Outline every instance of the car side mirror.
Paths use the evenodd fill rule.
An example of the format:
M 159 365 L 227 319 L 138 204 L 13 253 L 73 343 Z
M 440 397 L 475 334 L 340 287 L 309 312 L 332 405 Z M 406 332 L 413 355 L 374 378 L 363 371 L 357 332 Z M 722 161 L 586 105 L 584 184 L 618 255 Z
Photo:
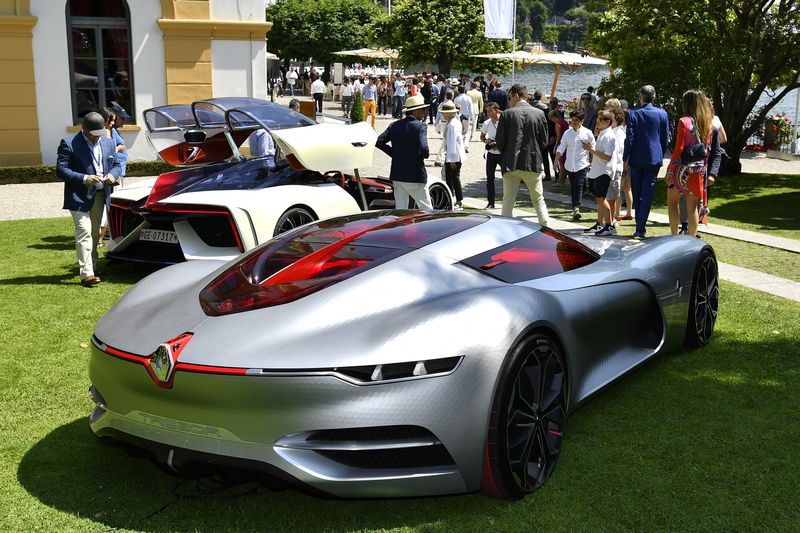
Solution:
M 203 144 L 206 140 L 206 132 L 201 130 L 189 130 L 184 133 L 184 138 L 187 143 L 194 144 Z

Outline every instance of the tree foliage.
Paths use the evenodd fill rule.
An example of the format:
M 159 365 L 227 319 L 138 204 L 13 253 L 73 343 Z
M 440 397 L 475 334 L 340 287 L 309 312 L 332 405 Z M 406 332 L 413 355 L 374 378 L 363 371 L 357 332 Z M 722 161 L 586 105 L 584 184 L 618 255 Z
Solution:
M 638 0 L 619 0 L 606 3 L 607 9 L 590 27 L 589 45 L 593 51 L 609 58 L 613 67 L 620 69 L 613 79 L 605 81 L 602 88 L 635 102 L 638 86 L 648 83 L 656 87 L 658 99 L 676 119 L 680 112 L 679 104 L 682 93 L 689 88 L 700 88 L 712 97 L 729 139 L 725 149 L 733 161 L 732 172 L 739 169 L 738 159 L 749 138 L 757 129 L 771 109 L 793 89 L 800 86 L 800 11 L 797 0 L 662 0 L 657 3 L 645 3 Z M 765 94 L 769 103 L 757 110 L 758 100 Z
M 401 50 L 401 64 L 436 63 L 439 73 L 450 74 L 454 68 L 482 72 L 506 72 L 510 70 L 510 64 L 506 62 L 469 57 L 474 54 L 492 53 L 512 50 L 510 40 L 485 38 L 483 2 L 472 0 L 398 0 L 392 6 L 392 14 L 380 17 L 372 27 L 373 35 L 381 44 Z
M 366 27 L 381 13 L 381 9 L 371 0 L 278 0 L 266 7 L 266 19 L 274 24 L 267 36 L 269 49 L 283 59 L 287 65 L 290 59 L 306 60 L 312 57 L 326 64 L 326 72 L 330 72 L 330 63 L 343 57 L 331 53 L 339 50 L 359 48 L 367 45 Z
M 361 91 L 355 91 L 353 102 L 350 110 L 349 117 L 352 123 L 356 123 L 364 121 L 364 111 L 363 104 L 362 95 Z

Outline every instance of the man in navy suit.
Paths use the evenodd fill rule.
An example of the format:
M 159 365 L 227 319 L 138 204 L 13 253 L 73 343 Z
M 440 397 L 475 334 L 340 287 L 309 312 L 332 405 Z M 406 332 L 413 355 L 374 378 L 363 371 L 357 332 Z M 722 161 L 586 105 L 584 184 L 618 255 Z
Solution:
M 652 103 L 655 97 L 655 88 L 649 84 L 640 88 L 640 107 L 630 110 L 628 114 L 623 159 L 630 170 L 636 225 L 635 238 L 644 238 L 646 230 L 645 225 L 649 215 L 657 176 L 670 140 L 668 118 L 664 110 L 654 107 Z
M 113 185 L 118 183 L 121 171 L 121 167 L 116 154 L 116 147 L 112 138 L 106 136 L 105 123 L 100 113 L 90 112 L 83 119 L 81 132 L 61 140 L 58 150 L 56 169 L 57 176 L 65 182 L 63 208 L 70 210 L 75 227 L 76 250 L 81 281 L 81 286 L 92 287 L 102 281 L 96 274 L 98 259 L 97 246 L 103 209 L 109 204 Z
M 424 163 L 425 159 L 429 157 L 429 149 L 427 137 L 427 127 L 424 121 L 426 111 L 430 104 L 425 103 L 423 95 L 419 94 L 407 99 L 403 110 L 406 114 L 404 119 L 393 122 L 377 139 L 376 147 L 391 157 L 390 178 L 393 184 L 396 209 L 407 209 L 409 195 L 415 200 L 419 209 L 433 209 L 427 184 L 427 174 Z

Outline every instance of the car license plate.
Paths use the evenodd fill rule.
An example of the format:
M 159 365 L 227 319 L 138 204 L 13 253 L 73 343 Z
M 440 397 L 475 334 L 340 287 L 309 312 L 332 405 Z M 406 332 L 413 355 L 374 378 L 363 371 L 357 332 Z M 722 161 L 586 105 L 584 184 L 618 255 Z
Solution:
M 143 241 L 170 243 L 178 243 L 176 232 L 172 231 L 153 229 L 142 229 L 140 232 L 139 239 Z

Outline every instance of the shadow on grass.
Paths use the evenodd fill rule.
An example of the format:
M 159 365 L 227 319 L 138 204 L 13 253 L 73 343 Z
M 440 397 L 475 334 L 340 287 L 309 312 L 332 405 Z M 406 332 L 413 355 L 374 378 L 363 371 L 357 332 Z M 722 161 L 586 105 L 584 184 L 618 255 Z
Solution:
M 161 267 L 160 265 L 117 263 L 111 263 L 103 264 L 101 259 L 101 265 L 98 271 L 102 278 L 104 283 L 111 284 L 134 284 Z M 79 285 L 80 282 L 77 265 L 69 266 L 64 265 L 65 272 L 58 274 L 46 274 L 5 278 L 0 278 L 0 285 Z
M 486 510 L 506 507 L 508 503 L 473 495 L 428 498 L 419 500 L 399 499 L 389 500 L 342 500 L 313 497 L 295 490 L 271 491 L 262 485 L 251 482 L 239 484 L 219 493 L 208 489 L 216 483 L 214 478 L 184 480 L 169 475 L 148 460 L 125 447 L 97 439 L 90 431 L 87 420 L 82 418 L 57 428 L 33 446 L 24 456 L 17 470 L 18 480 L 25 489 L 42 503 L 77 517 L 88 518 L 107 528 L 155 532 L 178 531 L 350 531 L 353 527 L 388 528 L 406 526 L 425 531 L 428 522 L 471 521 L 486 521 Z M 482 503 L 472 516 L 469 509 L 476 501 Z
M 42 250 L 53 250 L 57 251 L 62 250 L 71 250 L 75 249 L 75 243 L 74 236 L 60 235 L 56 235 L 52 236 L 46 236 L 41 238 L 41 243 L 32 244 L 28 246 L 28 248 Z
M 169 531 L 339 531 L 408 529 L 422 533 L 448 531 L 487 531 L 496 520 L 495 531 L 531 531 L 533 523 L 545 530 L 563 529 L 565 515 L 581 524 L 604 522 L 608 530 L 661 528 L 688 530 L 702 521 L 709 529 L 756 528 L 767 505 L 775 516 L 793 512 L 796 486 L 786 476 L 799 458 L 794 431 L 784 418 L 793 411 L 800 378 L 796 373 L 779 373 L 799 355 L 793 339 L 747 343 L 739 335 L 721 334 L 707 348 L 662 356 L 614 385 L 570 418 L 571 430 L 559 468 L 543 490 L 519 502 L 509 503 L 473 495 L 432 498 L 381 500 L 325 500 L 291 490 L 275 492 L 245 484 L 225 494 L 206 491 L 209 481 L 183 481 L 166 474 L 144 458 L 131 456 L 125 449 L 103 443 L 92 435 L 84 418 L 56 428 L 27 451 L 16 472 L 20 484 L 43 504 L 98 524 L 98 529 L 119 528 L 158 533 Z M 731 465 L 737 465 L 737 477 L 744 486 L 731 482 Z M 750 508 L 740 506 L 741 491 L 746 489 Z M 695 509 L 698 500 L 710 503 L 712 510 Z M 670 493 L 670 498 L 651 496 Z

